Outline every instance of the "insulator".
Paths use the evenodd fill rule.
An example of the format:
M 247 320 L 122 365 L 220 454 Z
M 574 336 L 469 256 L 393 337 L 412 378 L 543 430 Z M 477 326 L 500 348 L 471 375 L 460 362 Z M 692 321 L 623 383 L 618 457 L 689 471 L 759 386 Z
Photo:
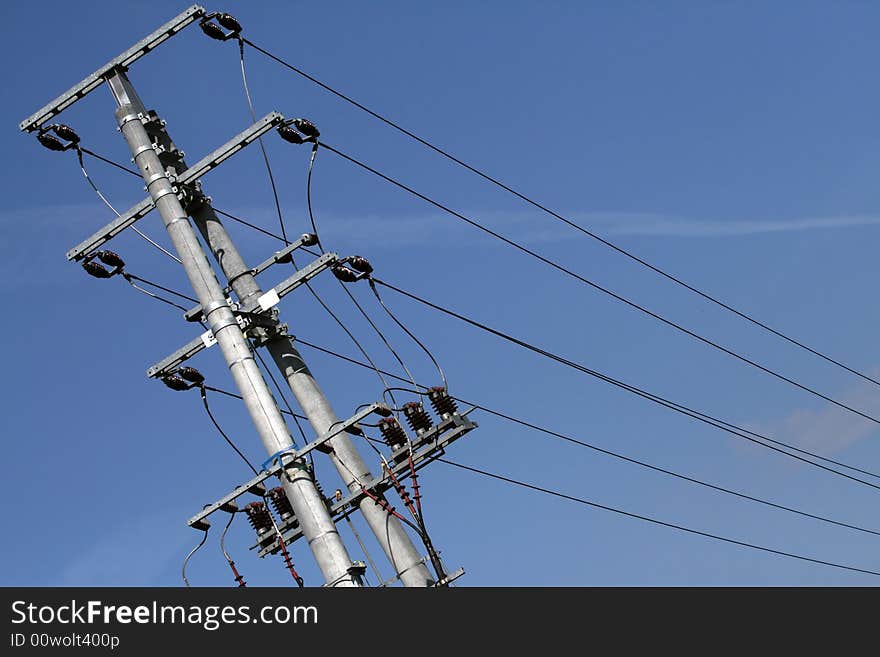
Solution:
M 361 256 L 354 255 L 348 258 L 347 261 L 352 267 L 358 271 L 366 274 L 370 274 L 374 271 L 373 268 L 367 259 Z
M 420 402 L 410 402 L 403 405 L 403 412 L 410 426 L 415 432 L 419 433 L 430 429 L 433 423 Z
M 82 263 L 82 266 L 85 271 L 92 276 L 98 278 L 110 278 L 113 274 L 99 263 L 92 261 L 87 261 Z
M 181 377 L 187 381 L 199 385 L 204 383 L 205 379 L 204 375 L 200 371 L 195 368 L 187 366 L 183 366 L 178 369 L 176 373 Z
M 433 407 L 438 415 L 442 417 L 447 417 L 457 412 L 458 408 L 455 400 L 450 397 L 445 387 L 441 386 L 437 386 L 429 389 L 427 395 Z
M 210 37 L 219 40 L 226 40 L 227 36 L 219 25 L 211 21 L 205 21 L 200 23 L 200 27 L 205 34 Z
M 313 246 L 318 244 L 319 240 L 317 235 L 313 233 L 303 233 L 300 238 L 301 241 L 304 246 Z
M 320 136 L 320 132 L 312 122 L 307 119 L 301 118 L 293 119 L 293 125 L 304 135 L 309 138 L 316 139 Z
M 295 514 L 291 504 L 282 487 L 277 487 L 269 490 L 269 497 L 276 512 L 283 522 Z
M 303 144 L 305 139 L 294 129 L 288 126 L 282 126 L 277 129 L 279 134 L 284 140 L 294 144 Z
M 107 250 L 97 251 L 95 255 L 100 261 L 109 266 L 121 269 L 125 266 L 125 263 L 119 255 L 114 252 Z
M 57 151 L 62 151 L 66 150 L 65 145 L 55 136 L 45 133 L 37 134 L 37 139 L 42 145 L 50 150 Z
M 225 28 L 233 32 L 240 32 L 242 28 L 241 24 L 231 15 L 227 13 L 221 13 L 215 19 Z
M 347 283 L 352 283 L 359 280 L 357 273 L 346 267 L 340 266 L 332 267 L 332 271 L 335 277 L 341 281 Z
M 256 532 L 258 536 L 261 536 L 273 528 L 273 522 L 268 510 L 263 502 L 253 502 L 246 505 L 244 509 L 250 523 Z
M 80 141 L 79 135 L 69 126 L 65 124 L 58 124 L 53 127 L 56 134 L 63 139 L 75 144 Z
M 385 442 L 393 449 L 397 449 L 407 442 L 407 438 L 403 429 L 394 417 L 384 418 L 378 422 L 378 426 Z
M 182 378 L 176 375 L 163 376 L 161 380 L 165 385 L 173 390 L 180 391 L 184 391 L 189 390 L 191 386 Z

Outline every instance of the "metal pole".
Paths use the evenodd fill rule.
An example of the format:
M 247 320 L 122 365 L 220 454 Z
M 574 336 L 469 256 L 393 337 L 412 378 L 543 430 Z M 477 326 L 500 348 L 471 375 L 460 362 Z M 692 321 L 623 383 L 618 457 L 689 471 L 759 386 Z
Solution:
M 118 106 L 115 114 L 119 128 L 126 140 L 151 196 L 203 310 L 204 317 L 217 341 L 267 452 L 273 454 L 293 444 L 288 428 L 255 361 L 248 341 L 243 333 L 196 235 L 145 124 L 149 123 L 155 139 L 160 143 L 164 127 L 157 117 L 150 117 L 123 70 L 118 68 L 107 81 Z M 360 586 L 360 580 L 349 573 L 352 562 L 323 501 L 312 480 L 302 465 L 293 464 L 281 481 L 326 582 L 338 586 Z
M 268 337 L 266 346 L 316 433 L 321 435 L 327 432 L 339 419 L 291 339 L 284 330 L 278 330 Z M 434 585 L 434 580 L 413 542 L 398 519 L 391 516 L 367 496 L 359 502 L 359 509 L 405 587 L 422 587 Z M 262 291 L 251 270 L 244 262 L 224 226 L 208 202 L 193 206 L 192 217 L 227 278 L 243 309 L 251 310 Z M 331 461 L 350 492 L 357 492 L 374 480 L 369 468 L 348 436 L 341 433 L 328 441 Z

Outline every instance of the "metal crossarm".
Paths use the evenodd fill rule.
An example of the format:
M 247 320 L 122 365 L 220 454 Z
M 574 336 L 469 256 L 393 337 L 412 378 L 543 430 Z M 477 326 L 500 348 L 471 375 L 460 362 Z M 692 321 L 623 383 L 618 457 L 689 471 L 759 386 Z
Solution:
M 282 298 L 336 263 L 339 259 L 337 254 L 331 252 L 324 254 L 308 265 L 304 267 L 262 295 L 257 300 L 257 307 L 254 312 L 266 311 L 275 306 Z M 183 315 L 188 322 L 196 322 L 202 320 L 202 310 L 200 305 L 192 308 Z M 281 251 L 276 256 L 285 252 Z
M 455 413 L 413 439 L 413 466 L 417 472 L 444 454 L 447 446 L 478 426 L 468 418 L 466 414 Z M 364 491 L 356 491 L 329 506 L 331 516 L 336 523 L 347 517 L 356 510 L 357 504 L 365 495 Z M 398 478 L 409 473 L 409 446 L 394 452 L 389 463 L 391 472 Z M 291 520 L 278 526 L 285 544 L 289 544 L 301 537 L 302 531 L 295 521 Z M 373 480 L 366 488 L 378 495 L 392 487 L 391 475 L 386 472 L 385 476 Z M 260 557 L 275 553 L 281 548 L 276 544 L 268 545 L 258 542 L 250 546 L 250 550 L 257 550 Z
M 176 177 L 175 184 L 178 186 L 196 181 L 206 173 L 254 141 L 284 120 L 283 115 L 273 111 L 261 119 Z M 143 200 L 72 249 L 67 254 L 67 260 L 81 260 L 147 214 L 154 206 L 152 199 L 148 198 Z
M 204 15 L 206 10 L 198 5 L 194 5 L 160 27 L 152 33 L 113 59 L 20 123 L 20 130 L 30 132 L 39 129 L 42 125 L 104 83 L 107 77 L 117 69 L 124 69 L 168 39 Z

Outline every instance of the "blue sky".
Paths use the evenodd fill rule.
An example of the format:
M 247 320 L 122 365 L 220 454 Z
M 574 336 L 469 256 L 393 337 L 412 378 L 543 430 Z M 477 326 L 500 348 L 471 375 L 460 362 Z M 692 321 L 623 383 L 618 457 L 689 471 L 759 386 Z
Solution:
M 250 39 L 623 246 L 862 371 L 879 373 L 876 242 L 880 228 L 877 61 L 877 4 L 864 2 L 382 3 L 228 3 L 212 7 L 236 14 Z M 63 258 L 66 251 L 113 217 L 83 181 L 73 155 L 51 153 L 17 130 L 19 121 L 186 6 L 175 2 L 47 2 L 37 19 L 26 2 L 4 3 L 7 101 L 1 106 L 6 166 L 0 206 L 0 281 L 7 304 L 2 476 L 7 486 L 3 585 L 179 585 L 180 561 L 198 537 L 184 520 L 249 474 L 209 424 L 194 393 L 174 393 L 143 375 L 147 367 L 196 335 L 176 312 L 129 289 L 122 280 L 97 281 Z M 368 256 L 379 276 L 619 378 L 811 450 L 874 470 L 880 469 L 880 430 L 861 420 L 652 321 L 439 213 L 325 151 L 319 155 L 312 186 L 316 216 L 327 248 Z M 422 477 L 426 520 L 449 567 L 465 566 L 463 585 L 876 585 L 877 579 L 725 545 L 523 491 L 436 463 Z M 387 302 L 434 350 L 448 373 L 451 392 L 651 463 L 786 505 L 878 530 L 876 492 L 742 442 L 496 340 L 389 293 Z M 728 315 L 533 210 L 253 52 L 247 66 L 258 114 L 272 110 L 313 120 L 332 144 L 626 296 L 864 411 L 880 414 L 879 390 Z M 785 551 L 877 570 L 877 538 L 724 496 L 475 414 L 481 427 L 450 450 L 451 458 L 627 510 Z M 250 124 L 234 45 L 217 43 L 192 27 L 131 67 L 130 78 L 192 162 Z M 249 148 L 203 179 L 216 205 L 277 229 L 259 150 Z M 121 162 L 129 157 L 115 127 L 110 94 L 101 88 L 63 114 L 88 147 Z M 382 394 L 375 376 L 303 348 L 341 417 Z M 308 151 L 267 138 L 290 234 L 306 231 L 305 180 Z M 294 293 L 281 306 L 293 333 L 352 355 L 355 349 L 310 298 Z M 182 271 L 131 233 L 112 242 L 134 273 L 188 292 Z M 281 561 L 249 555 L 250 529 L 240 519 L 227 543 L 250 584 L 287 584 Z M 256 462 L 265 458 L 246 414 L 238 403 L 216 398 L 212 406 L 223 426 Z M 95 162 L 89 170 L 117 208 L 128 208 L 145 195 L 137 181 Z M 213 534 L 188 571 L 194 584 L 217 586 L 233 584 Z M 386 369 L 395 364 L 330 280 L 316 283 Z M 433 383 L 430 362 L 383 318 L 363 288 L 356 290 L 424 382 Z M 230 225 L 247 261 L 257 263 L 278 247 L 272 240 Z M 218 353 L 209 351 L 192 362 L 218 387 L 233 388 Z M 320 582 L 305 544 L 296 543 L 292 554 L 308 584 Z M 138 225 L 165 244 L 157 214 Z M 339 485 L 327 464 L 319 467 L 327 490 Z M 341 531 L 357 557 L 357 545 L 345 527 Z M 272 285 L 283 273 L 267 272 L 263 283 Z

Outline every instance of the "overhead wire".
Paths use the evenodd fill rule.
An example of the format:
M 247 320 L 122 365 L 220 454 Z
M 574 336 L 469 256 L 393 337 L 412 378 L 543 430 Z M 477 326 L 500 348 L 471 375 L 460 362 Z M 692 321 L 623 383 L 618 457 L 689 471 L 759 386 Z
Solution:
M 552 217 L 655 273 L 762 329 L 819 358 L 869 382 L 880 385 L 880 381 L 844 363 L 765 323 L 746 312 L 739 310 L 715 296 L 687 282 L 681 278 L 650 262 L 588 229 L 519 191 L 509 186 L 498 179 L 459 158 L 332 87 L 247 39 L 242 41 L 257 51 L 361 110 L 410 138 Z
M 808 463 L 816 467 L 879 490 L 880 486 L 841 472 L 779 448 L 769 442 L 780 444 L 776 440 L 765 442 L 752 436 L 758 435 L 753 432 L 744 430 L 736 425 L 647 391 L 614 378 L 570 360 L 460 314 L 431 302 L 423 298 L 376 279 L 376 282 L 416 301 L 511 343 L 617 387 L 643 398 L 731 434 L 780 453 L 785 454 L 791 458 Z M 797 449 L 793 451 L 803 452 L 804 450 Z
M 530 429 L 613 458 L 710 489 L 794 514 L 861 532 L 880 536 L 880 531 L 822 516 L 777 503 L 689 476 L 609 450 L 535 423 L 516 417 L 509 413 L 492 408 L 482 403 L 455 396 L 451 398 L 460 403 Z M 302 339 L 298 338 L 299 343 L 315 350 L 362 367 L 370 367 L 365 364 L 338 353 Z M 429 386 L 418 385 L 423 391 L 411 390 L 415 394 L 425 394 Z M 374 445 L 372 440 L 368 438 L 368 444 L 381 456 L 381 451 Z M 374 441 L 381 445 L 385 445 L 380 441 Z M 402 377 L 394 377 L 403 381 Z
M 843 570 L 876 576 L 880 576 L 880 572 L 876 571 L 815 558 L 764 546 L 757 544 L 695 529 L 682 525 L 635 513 L 564 493 L 541 486 L 449 460 L 445 458 L 437 458 L 438 461 L 454 467 L 513 485 L 587 506 L 683 532 L 722 542 L 815 564 L 827 566 Z
M 282 233 L 281 238 L 285 245 L 289 245 L 284 225 L 283 214 L 280 203 L 277 187 L 268 154 L 261 138 L 258 138 L 265 167 L 275 203 L 275 207 Z M 364 348 L 353 334 L 323 300 L 309 282 L 305 282 L 305 286 L 324 309 L 345 332 L 355 344 L 359 351 L 372 363 L 372 360 Z M 256 122 L 257 118 L 246 74 L 244 55 L 244 42 L 241 36 L 237 35 L 239 43 L 239 53 L 241 76 L 246 99 L 252 120 Z M 309 213 L 314 227 L 314 218 L 311 212 L 310 189 L 311 174 L 316 152 L 313 149 L 309 167 L 308 182 Z M 387 389 L 388 385 L 376 367 L 376 372 L 380 380 Z M 292 254 L 290 258 L 291 263 L 295 269 L 299 269 Z
M 451 215 L 578 281 L 624 304 L 713 348 L 814 396 L 880 425 L 880 419 L 833 398 L 823 393 L 724 346 L 617 293 L 542 255 L 536 251 L 483 225 L 478 222 L 419 192 L 399 181 L 373 168 L 361 161 L 321 141 L 321 146 L 361 168 L 425 201 Z
M 87 171 L 83 158 L 83 149 L 77 147 L 76 152 L 80 168 L 87 182 L 104 204 L 119 218 L 121 215 L 100 190 Z M 183 264 L 180 259 L 137 228 L 136 226 L 132 225 L 132 230 L 152 246 L 179 264 Z M 99 158 L 103 161 L 113 164 L 119 168 L 126 169 L 110 161 L 89 151 L 93 156 Z

